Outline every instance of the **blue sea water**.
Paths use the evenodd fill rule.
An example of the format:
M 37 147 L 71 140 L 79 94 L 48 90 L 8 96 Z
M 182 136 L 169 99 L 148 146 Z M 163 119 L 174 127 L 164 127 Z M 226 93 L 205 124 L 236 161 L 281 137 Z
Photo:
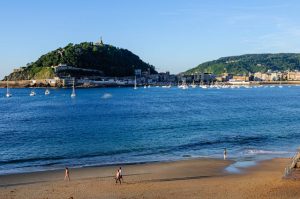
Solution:
M 289 87 L 285 86 L 282 88 L 274 87 L 227 89 L 203 89 L 199 88 L 183 90 L 174 87 L 170 89 L 158 88 L 140 88 L 136 90 L 129 88 L 113 88 L 77 89 L 77 96 L 74 100 L 70 98 L 71 89 L 52 89 L 49 96 L 44 96 L 44 89 L 36 89 L 37 96 L 29 97 L 30 89 L 11 89 L 13 98 L 5 98 L 5 89 L 0 89 L 0 174 L 4 174 L 57 169 L 67 166 L 72 167 L 175 160 L 198 157 L 205 157 L 222 158 L 224 147 L 228 150 L 229 158 L 241 161 L 250 161 L 276 157 L 287 157 L 292 155 L 300 145 L 300 87 L 295 86 Z

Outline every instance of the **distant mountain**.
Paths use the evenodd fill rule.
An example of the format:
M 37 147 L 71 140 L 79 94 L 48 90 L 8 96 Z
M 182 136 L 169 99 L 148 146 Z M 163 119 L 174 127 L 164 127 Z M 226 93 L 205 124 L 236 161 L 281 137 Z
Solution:
M 201 64 L 183 73 L 188 74 L 193 74 L 197 72 L 207 72 L 216 74 L 220 74 L 224 72 L 235 74 L 242 74 L 250 72 L 254 73 L 255 72 L 265 72 L 270 69 L 273 70 L 285 71 L 286 70 L 300 70 L 300 54 L 296 53 L 281 53 L 277 54 L 249 54 L 238 56 L 223 57 L 213 61 L 206 62 Z
M 143 71 L 150 71 L 152 73 L 157 73 L 154 66 L 151 65 L 142 61 L 139 57 L 128 50 L 119 48 L 109 45 L 103 44 L 102 41 L 98 43 L 85 42 L 78 44 L 69 44 L 63 48 L 59 48 L 46 54 L 41 56 L 38 60 L 27 65 L 19 70 L 15 71 L 5 78 L 4 80 L 16 80 L 41 79 L 52 78 L 57 75 L 62 76 L 82 77 L 89 76 L 99 76 L 99 75 L 116 77 L 129 76 L 134 75 L 134 69 L 140 69 Z M 60 64 L 65 64 L 74 68 L 79 70 L 66 69 L 55 72 L 52 66 L 56 66 Z

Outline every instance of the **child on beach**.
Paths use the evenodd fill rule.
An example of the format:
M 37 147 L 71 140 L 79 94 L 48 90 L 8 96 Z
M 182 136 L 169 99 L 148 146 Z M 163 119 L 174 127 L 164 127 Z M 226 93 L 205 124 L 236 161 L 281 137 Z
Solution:
M 64 180 L 68 179 L 68 181 L 70 181 L 69 170 L 67 166 L 65 169 L 65 175 Z
M 225 147 L 224 151 L 223 156 L 224 154 L 224 160 L 226 160 L 227 156 L 227 149 Z

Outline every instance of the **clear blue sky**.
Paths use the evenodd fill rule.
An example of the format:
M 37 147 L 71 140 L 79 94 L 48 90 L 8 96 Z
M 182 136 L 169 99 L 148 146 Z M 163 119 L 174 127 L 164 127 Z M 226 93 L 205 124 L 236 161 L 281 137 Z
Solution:
M 180 72 L 195 66 L 200 63 L 224 56 L 237 55 L 248 53 L 285 52 L 300 52 L 300 3 L 296 0 L 205 0 L 94 0 L 7 0 L 0 2 L 0 78 L 9 73 L 15 68 L 35 60 L 41 55 L 49 51 L 66 45 L 71 42 L 78 43 L 85 41 L 96 41 L 102 36 L 105 43 L 128 49 L 139 56 L 146 62 L 153 64 L 160 71 L 168 70 L 174 73 Z

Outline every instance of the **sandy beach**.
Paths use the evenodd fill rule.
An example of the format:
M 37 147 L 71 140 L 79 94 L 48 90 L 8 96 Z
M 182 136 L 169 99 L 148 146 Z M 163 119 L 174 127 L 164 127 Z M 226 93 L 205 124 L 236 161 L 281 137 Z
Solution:
M 233 161 L 227 161 L 211 159 L 196 159 L 183 161 L 160 163 L 154 163 L 123 166 L 124 181 L 121 185 L 115 184 L 114 177 L 116 166 L 83 168 L 70 170 L 71 182 L 63 181 L 64 174 L 63 170 L 10 175 L 0 177 L 0 199 L 16 199 L 20 198 L 43 199 L 71 198 L 76 199 L 115 198 L 203 198 L 226 198 L 230 199 L 251 198 L 257 198 L 261 199 L 266 198 L 300 198 L 300 182 L 291 180 L 283 180 L 282 177 L 284 168 L 289 159 L 275 159 L 261 162 L 256 166 L 245 169 L 239 174 L 233 174 L 229 173 L 224 170 Z

